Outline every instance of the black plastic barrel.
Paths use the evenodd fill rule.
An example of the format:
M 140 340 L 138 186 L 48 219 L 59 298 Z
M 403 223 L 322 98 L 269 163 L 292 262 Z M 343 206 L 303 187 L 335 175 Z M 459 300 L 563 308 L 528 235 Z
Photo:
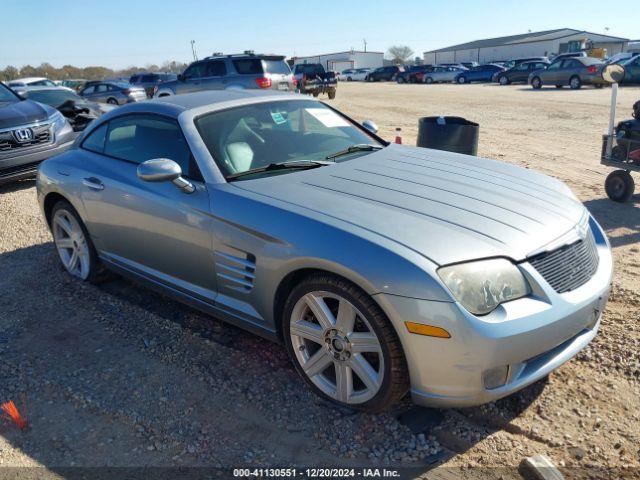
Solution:
M 461 117 L 446 116 L 444 117 L 424 117 L 419 119 L 419 125 L 417 142 L 417 146 L 428 148 L 448 151 L 471 155 L 476 155 L 477 151 L 479 134 L 479 124 L 472 122 Z

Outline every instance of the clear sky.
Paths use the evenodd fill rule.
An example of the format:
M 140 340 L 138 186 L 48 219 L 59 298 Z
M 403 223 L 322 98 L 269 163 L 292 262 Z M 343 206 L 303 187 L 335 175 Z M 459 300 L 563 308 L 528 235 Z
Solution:
M 633 39 L 640 38 L 638 16 L 629 10 L 632 1 L 623 8 L 610 8 L 600 0 L 537 0 L 533 1 L 489 0 L 269 0 L 0 0 L 0 68 L 48 62 L 57 67 L 67 64 L 79 66 L 100 65 L 114 68 L 160 64 L 167 60 L 188 61 L 192 59 L 190 41 L 194 39 L 197 52 L 200 57 L 216 52 L 234 53 L 249 49 L 261 52 L 300 56 L 362 48 L 366 38 L 369 51 L 385 51 L 393 44 L 409 45 L 418 55 L 427 50 L 478 39 L 565 27 L 604 33 Z

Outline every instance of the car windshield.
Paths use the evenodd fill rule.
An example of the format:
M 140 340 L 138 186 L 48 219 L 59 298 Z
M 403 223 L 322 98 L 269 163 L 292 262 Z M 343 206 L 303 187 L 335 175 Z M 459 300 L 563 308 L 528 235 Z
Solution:
M 312 162 L 325 161 L 330 156 L 355 145 L 372 145 L 382 147 L 379 141 L 338 113 L 321 103 L 309 100 L 287 100 L 253 104 L 207 114 L 196 119 L 196 126 L 205 144 L 225 177 L 234 176 L 247 171 L 285 162 Z M 241 177 L 242 180 L 267 175 L 274 175 L 296 171 L 295 169 L 273 169 Z M 371 152 L 359 148 L 333 159 L 339 163 Z
M 0 83 L 0 103 L 4 103 L 11 102 L 11 103 L 19 101 L 19 98 L 10 90 L 6 87 Z
M 84 102 L 83 98 L 67 90 L 61 89 L 57 89 L 55 90 L 35 90 L 27 91 L 26 94 L 30 100 L 46 104 L 54 107 L 58 107 L 67 101 L 72 100 L 76 102 Z

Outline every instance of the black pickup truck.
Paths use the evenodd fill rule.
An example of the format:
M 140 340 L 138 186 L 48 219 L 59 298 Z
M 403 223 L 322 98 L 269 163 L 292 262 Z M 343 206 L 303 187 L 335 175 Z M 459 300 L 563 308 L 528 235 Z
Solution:
M 322 93 L 326 93 L 330 99 L 334 99 L 336 95 L 337 83 L 337 79 L 334 72 L 326 72 L 323 66 L 319 64 L 299 64 L 294 66 L 294 74 L 297 81 L 299 92 L 306 94 L 312 94 L 315 98 Z

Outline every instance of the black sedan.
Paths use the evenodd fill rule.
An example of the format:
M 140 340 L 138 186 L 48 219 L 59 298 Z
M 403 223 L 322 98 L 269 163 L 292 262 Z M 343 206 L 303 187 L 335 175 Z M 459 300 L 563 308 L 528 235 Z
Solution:
M 100 116 L 115 107 L 108 105 L 103 105 L 91 102 L 65 88 L 55 87 L 34 87 L 21 90 L 18 92 L 20 96 L 39 103 L 48 105 L 56 109 L 66 117 L 74 131 L 78 132 L 83 130 L 92 120 Z
M 529 75 L 536 70 L 543 70 L 547 68 L 550 62 L 546 61 L 528 61 L 519 64 L 505 71 L 496 73 L 495 80 L 502 85 L 507 85 L 513 83 L 520 82 L 527 83 Z

